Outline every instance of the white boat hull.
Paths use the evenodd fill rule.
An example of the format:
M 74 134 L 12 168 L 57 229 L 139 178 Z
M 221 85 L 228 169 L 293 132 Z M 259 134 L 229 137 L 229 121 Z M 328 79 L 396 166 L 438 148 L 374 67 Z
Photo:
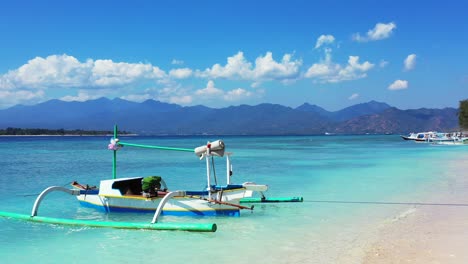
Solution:
M 175 197 L 167 202 L 163 208 L 162 215 L 185 215 L 198 216 L 221 215 L 238 216 L 240 210 L 238 201 L 242 198 L 247 198 L 252 196 L 252 191 L 242 188 L 240 189 L 223 191 L 221 198 L 217 197 L 213 197 L 210 201 L 208 197 L 191 195 L 180 197 Z M 82 195 L 76 196 L 82 205 L 99 209 L 108 212 L 154 212 L 162 199 L 162 197 L 152 197 L 148 198 L 137 195 L 128 195 L 116 196 L 94 194 Z

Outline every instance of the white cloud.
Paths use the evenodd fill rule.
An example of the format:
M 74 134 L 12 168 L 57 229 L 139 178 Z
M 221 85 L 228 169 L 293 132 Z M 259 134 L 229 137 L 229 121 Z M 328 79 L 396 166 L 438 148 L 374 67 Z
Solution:
M 305 77 L 310 78 L 318 77 L 321 76 L 325 76 L 329 75 L 333 72 L 338 71 L 337 67 L 339 67 L 339 65 L 333 64 L 331 57 L 331 49 L 325 49 L 325 59 L 318 63 L 313 64 L 307 71 L 305 74 Z
M 302 64 L 302 60 L 291 60 L 292 56 L 289 54 L 285 54 L 280 63 L 274 60 L 271 52 L 267 52 L 264 56 L 259 56 L 255 62 L 255 67 L 245 58 L 243 52 L 238 52 L 237 54 L 227 59 L 227 64 L 224 66 L 217 64 L 203 71 L 197 71 L 197 77 L 217 79 L 215 78 L 223 78 L 235 80 L 245 80 L 257 82 L 268 80 L 278 80 L 293 79 L 297 77 L 299 73 L 299 69 Z
M 321 35 L 317 40 L 316 42 L 315 49 L 317 49 L 323 45 L 326 44 L 330 44 L 334 42 L 335 40 L 334 36 L 332 35 Z
M 149 99 L 158 100 L 163 102 L 176 103 L 174 104 L 187 105 L 193 102 L 193 92 L 180 84 L 172 82 L 168 82 L 167 86 L 163 87 L 164 88 L 153 87 L 145 89 L 142 93 L 138 93 L 121 96 L 120 98 L 132 101 L 138 102 L 142 102 Z
M 199 98 L 201 100 L 205 100 L 214 98 L 219 99 L 223 99 L 226 101 L 236 101 L 244 99 L 252 96 L 254 94 L 253 93 L 244 89 L 240 88 L 234 89 L 226 92 L 222 89 L 216 88 L 214 83 L 211 79 L 207 84 L 207 87 L 196 91 L 195 96 Z
M 330 73 L 334 71 L 331 67 L 331 65 L 323 63 L 315 63 L 308 69 L 305 75 L 305 77 L 310 78 L 321 76 L 325 76 L 330 74 Z
M 359 64 L 359 56 L 349 56 L 347 65 L 343 66 L 338 64 L 333 63 L 331 57 L 331 50 L 327 49 L 325 52 L 325 59 L 318 63 L 313 64 L 305 73 L 304 77 L 309 78 L 313 78 L 317 79 L 322 82 L 336 83 L 339 82 L 358 79 L 363 78 L 367 76 L 367 72 L 374 67 L 374 64 L 367 61 Z
M 60 100 L 65 101 L 79 101 L 81 102 L 89 100 L 96 99 L 102 97 L 101 95 L 91 95 L 85 91 L 79 91 L 77 96 L 74 96 L 68 95 L 61 98 L 60 99 Z
M 407 56 L 407 57 L 404 61 L 404 70 L 409 71 L 415 68 L 416 62 L 416 54 L 411 54 Z
M 165 77 L 165 72 L 158 68 L 150 64 L 134 63 L 127 63 L 121 62 L 117 63 L 110 60 L 95 60 L 91 73 L 90 81 L 92 86 L 100 86 L 123 85 L 138 82 L 142 80 L 149 79 L 159 79 Z
M 254 72 L 255 80 L 274 80 L 272 79 L 281 80 L 286 80 L 291 79 L 297 77 L 299 72 L 299 68 L 302 64 L 301 60 L 291 61 L 291 54 L 285 54 L 282 59 L 280 63 L 275 61 L 272 56 L 272 52 L 267 52 L 264 57 L 258 57 L 256 60 L 256 66 Z
M 171 62 L 172 65 L 183 65 L 184 63 L 184 61 L 175 59 L 174 58 Z
M 30 103 L 35 103 L 41 101 L 44 97 L 45 94 L 43 90 L 37 90 L 33 91 L 25 90 L 19 90 L 15 91 L 9 90 L 1 90 L 0 88 L 0 107 L 7 107 L 12 106 L 17 104 Z
M 228 57 L 226 66 L 221 66 L 220 64 L 216 64 L 202 72 L 198 72 L 198 77 L 211 78 L 244 79 L 252 79 L 252 64 L 245 59 L 243 52 L 238 52 L 237 54 L 231 57 Z
M 156 87 L 145 89 L 144 94 L 140 95 L 143 99 L 154 99 L 166 102 L 178 104 L 185 105 L 192 103 L 193 99 L 193 92 L 187 87 L 185 87 L 178 83 L 172 82 L 168 82 L 165 87 L 161 88 Z
M 192 74 L 193 71 L 191 69 L 187 68 L 177 68 L 179 69 L 174 69 L 170 70 L 169 75 L 174 78 L 179 79 L 184 79 L 189 78 Z
M 5 90 L 10 90 L 15 89 L 15 84 L 12 83 L 12 79 L 11 81 L 10 78 L 5 77 L 9 74 L 4 74 L 6 75 L 0 76 L 0 89 Z
M 123 99 L 135 102 L 142 102 L 153 98 L 150 94 L 144 93 L 146 94 L 130 94 L 123 96 L 119 97 L 122 99 Z
M 203 71 L 191 69 L 187 67 L 177 67 L 167 72 L 149 63 L 137 63 L 117 62 L 107 59 L 88 59 L 80 62 L 77 58 L 65 54 L 33 58 L 23 65 L 0 76 L 0 100 L 8 103 L 31 102 L 40 101 L 48 91 L 54 89 L 59 90 L 68 89 L 66 95 L 60 99 L 68 101 L 83 101 L 105 96 L 113 96 L 117 94 L 122 98 L 134 101 L 143 101 L 149 99 L 155 99 L 183 104 L 189 104 L 196 100 L 209 100 L 215 98 L 228 101 L 239 100 L 255 96 L 261 96 L 264 90 L 259 89 L 260 85 L 270 81 L 276 81 L 286 85 L 294 82 L 301 78 L 312 78 L 322 82 L 338 82 L 363 78 L 375 65 L 367 61 L 360 62 L 358 56 L 349 56 L 348 62 L 341 65 L 333 62 L 331 56 L 332 50 L 324 45 L 334 42 L 334 37 L 330 35 L 323 35 L 318 38 L 317 43 L 325 53 L 325 59 L 314 64 L 301 76 L 302 59 L 293 59 L 292 54 L 284 54 L 280 60 L 275 60 L 271 51 L 257 57 L 254 61 L 250 61 L 245 58 L 243 52 L 239 52 L 233 56 L 228 57 L 225 65 L 216 64 Z M 250 87 L 225 90 L 216 87 L 214 81 L 219 78 L 252 82 Z M 198 90 L 189 85 L 182 85 L 185 78 L 207 78 L 207 87 Z M 150 89 L 143 89 L 155 85 Z
M 185 95 L 181 96 L 174 96 L 170 97 L 170 98 L 169 102 L 171 103 L 180 104 L 184 105 L 192 103 L 193 99 L 192 96 L 188 95 Z
M 382 68 L 386 67 L 389 63 L 388 61 L 382 60 L 381 60 L 379 64 L 379 67 Z
M 77 86 L 87 82 L 90 71 L 92 68 L 92 61 L 87 61 L 83 63 L 79 62 L 76 58 L 66 55 L 51 55 L 46 58 L 38 57 L 30 60 L 25 64 L 15 70 L 10 71 L 6 74 L 0 77 L 2 80 L 2 84 L 8 83 L 10 88 L 14 87 L 18 89 L 25 88 L 45 89 L 51 86 L 66 88 Z
M 77 88 L 119 86 L 139 82 L 143 80 L 148 80 L 161 79 L 166 77 L 166 73 L 159 68 L 150 64 L 136 63 L 114 62 L 111 60 L 95 60 L 89 59 L 84 62 L 80 62 L 75 57 L 64 54 L 62 55 L 52 55 L 45 58 L 37 57 L 29 61 L 17 69 L 0 76 L 0 89 L 11 89 L 32 88 L 36 89 L 59 88 Z
M 172 84 L 163 88 L 149 88 L 140 94 L 132 94 L 120 97 L 127 100 L 140 102 L 149 99 L 153 99 L 183 105 L 189 105 L 195 101 L 198 103 L 202 103 L 208 105 L 222 105 L 223 102 L 228 101 L 230 102 L 235 101 L 239 101 L 253 96 L 262 94 L 264 90 L 255 90 L 255 93 L 242 88 L 239 88 L 227 91 L 216 87 L 214 80 L 209 80 L 207 83 L 205 88 L 194 90 L 179 84 L 172 83 Z
M 366 35 L 367 36 L 362 36 L 358 33 L 353 34 L 353 40 L 360 42 L 363 42 L 380 40 L 388 38 L 392 33 L 395 28 L 396 30 L 396 24 L 392 22 L 386 24 L 382 23 L 377 23 L 374 28 L 368 31 Z
M 212 96 L 219 95 L 223 94 L 223 91 L 220 89 L 216 88 L 213 81 L 211 80 L 209 80 L 207 84 L 207 87 L 196 91 L 195 93 L 198 95 L 211 97 Z
M 389 85 L 388 89 L 391 90 L 398 90 L 407 89 L 408 87 L 408 81 L 404 80 L 396 80 L 390 85 Z
M 246 90 L 241 88 L 238 88 L 227 92 L 224 96 L 224 99 L 227 101 L 237 101 L 243 99 L 247 97 L 251 97 L 252 95 L 252 93 Z
M 358 93 L 354 93 L 347 99 L 352 100 L 354 100 L 358 98 L 359 96 L 359 94 Z
M 337 81 L 352 80 L 362 78 L 367 76 L 366 73 L 368 71 L 374 67 L 374 64 L 370 63 L 371 62 L 366 61 L 360 64 L 359 61 L 359 56 L 349 56 L 348 63 L 345 68 L 340 69 L 338 73 L 338 75 L 336 79 Z
M 119 97 L 128 101 L 141 102 L 151 99 L 156 100 L 183 105 L 186 105 L 192 103 L 193 99 L 192 95 L 187 95 L 181 90 L 170 88 L 165 88 L 160 90 L 156 89 L 149 89 L 144 92 L 146 93 L 138 94 L 131 94 Z

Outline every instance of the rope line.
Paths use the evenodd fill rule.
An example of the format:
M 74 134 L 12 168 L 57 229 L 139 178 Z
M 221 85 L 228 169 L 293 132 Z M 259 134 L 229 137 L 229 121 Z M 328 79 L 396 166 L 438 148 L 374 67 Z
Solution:
M 389 202 L 367 201 L 352 201 L 330 200 L 305 200 L 302 202 L 315 203 L 324 203 L 345 204 L 365 204 L 386 205 L 411 205 L 432 206 L 453 206 L 464 207 L 468 207 L 468 204 L 460 203 L 433 203 L 411 202 Z

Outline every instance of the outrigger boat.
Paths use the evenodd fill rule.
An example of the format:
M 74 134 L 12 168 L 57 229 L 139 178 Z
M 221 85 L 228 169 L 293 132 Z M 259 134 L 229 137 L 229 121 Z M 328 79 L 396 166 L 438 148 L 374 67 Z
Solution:
M 248 182 L 241 184 L 231 184 L 232 169 L 230 157 L 231 153 L 226 153 L 223 141 L 219 140 L 212 142 L 194 149 L 173 148 L 147 145 L 133 144 L 120 141 L 115 134 L 108 147 L 114 154 L 113 179 L 101 180 L 99 188 L 82 185 L 75 181 L 72 186 L 85 192 L 76 197 L 82 205 L 99 209 L 106 212 L 143 212 L 154 211 L 164 202 L 161 214 L 166 215 L 190 215 L 194 216 L 205 215 L 225 215 L 238 216 L 241 209 L 253 210 L 253 208 L 240 205 L 240 200 L 244 198 L 250 198 L 255 191 L 262 193 L 268 189 L 268 185 L 261 185 Z M 193 152 L 201 159 L 205 159 L 207 171 L 207 189 L 200 191 L 176 191 L 170 199 L 164 200 L 171 192 L 162 178 L 158 176 L 120 178 L 116 178 L 116 154 L 123 146 L 130 147 L 148 148 L 177 151 Z M 211 185 L 212 172 L 214 168 L 214 162 L 213 157 L 226 157 L 227 168 L 227 184 L 223 186 Z
M 53 186 L 46 189 L 37 197 L 30 215 L 19 214 L 0 211 L 0 216 L 32 221 L 58 224 L 79 225 L 99 227 L 163 230 L 180 230 L 213 232 L 217 229 L 216 224 L 210 224 L 156 223 L 161 215 L 176 215 L 209 216 L 220 215 L 239 216 L 241 210 L 253 210 L 253 205 L 245 206 L 240 203 L 248 203 L 303 202 L 303 197 L 266 198 L 264 192 L 268 189 L 267 185 L 246 182 L 241 184 L 231 184 L 231 178 L 233 174 L 230 157 L 232 153 L 226 152 L 224 143 L 221 139 L 193 149 L 191 149 L 135 144 L 120 141 L 117 134 L 117 126 L 114 126 L 114 136 L 107 148 L 113 151 L 113 178 L 100 181 L 99 187 L 80 184 L 76 181 L 72 182 L 73 190 L 57 186 Z M 206 177 L 208 187 L 200 191 L 170 190 L 162 178 L 157 176 L 122 178 L 117 178 L 117 153 L 123 146 L 187 152 L 193 152 L 201 160 L 205 159 L 207 172 Z M 54 191 L 59 191 L 68 193 L 77 197 L 78 201 L 85 206 L 94 207 L 106 212 L 146 212 L 155 211 L 151 223 L 120 223 L 53 218 L 37 216 L 40 203 L 47 194 Z M 214 157 L 226 157 L 226 185 L 211 184 L 211 176 L 215 177 Z M 254 193 L 259 193 L 258 197 L 254 197 Z
M 239 184 L 231 184 L 231 178 L 233 174 L 230 157 L 232 153 L 226 152 L 224 141 L 218 140 L 196 148 L 190 149 L 134 144 L 120 141 L 117 135 L 117 131 L 115 127 L 114 136 L 107 148 L 114 152 L 113 165 L 113 179 L 102 180 L 98 188 L 73 182 L 72 186 L 85 192 L 77 196 L 82 205 L 96 208 L 106 212 L 143 212 L 154 211 L 162 205 L 161 215 L 170 215 L 209 216 L 217 215 L 240 216 L 240 210 L 253 210 L 253 206 L 244 206 L 239 203 L 295 201 L 302 201 L 301 197 L 267 199 L 263 193 L 268 189 L 268 185 L 257 184 L 250 182 Z M 171 192 L 162 178 L 158 176 L 123 178 L 116 178 L 116 154 L 123 146 L 128 147 L 148 148 L 164 150 L 190 152 L 194 153 L 197 157 L 206 161 L 206 178 L 208 187 L 204 190 L 192 191 L 187 190 Z M 216 180 L 214 157 L 226 157 L 226 185 L 211 184 L 213 176 Z M 253 198 L 254 192 L 259 192 L 260 198 Z

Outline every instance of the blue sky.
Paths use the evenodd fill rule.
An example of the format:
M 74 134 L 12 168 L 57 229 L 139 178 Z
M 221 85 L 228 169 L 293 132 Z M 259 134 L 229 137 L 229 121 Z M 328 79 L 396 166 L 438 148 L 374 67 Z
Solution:
M 305 102 L 321 106 L 328 110 L 336 110 L 355 104 L 375 100 L 384 102 L 402 109 L 457 107 L 460 100 L 468 98 L 468 4 L 462 1 L 290 1 L 5 1 L 0 4 L 0 109 L 19 104 L 34 104 L 52 99 L 84 101 L 104 96 L 110 98 L 118 97 L 134 101 L 152 99 L 184 105 L 204 105 L 216 107 L 245 104 L 274 103 L 295 107 Z

